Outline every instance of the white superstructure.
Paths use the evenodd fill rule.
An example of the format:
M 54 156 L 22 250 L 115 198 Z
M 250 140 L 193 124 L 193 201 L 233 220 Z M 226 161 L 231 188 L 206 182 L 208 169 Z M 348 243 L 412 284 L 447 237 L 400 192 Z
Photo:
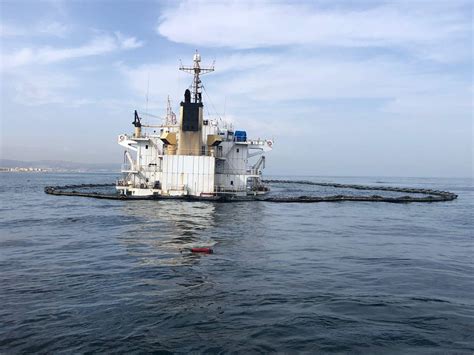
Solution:
M 122 194 L 130 196 L 181 197 L 207 198 L 256 196 L 269 191 L 261 182 L 262 171 L 265 166 L 265 157 L 264 153 L 272 149 L 273 141 L 268 139 L 247 139 L 246 131 L 234 131 L 231 125 L 219 119 L 205 118 L 203 114 L 202 89 L 200 75 L 213 71 L 215 68 L 200 68 L 200 56 L 196 51 L 193 67 L 181 67 L 179 69 L 193 74 L 194 78 L 191 87 L 185 91 L 184 100 L 180 104 L 179 119 L 172 111 L 170 101 L 168 100 L 167 116 L 163 124 L 154 126 L 141 124 L 141 119 L 136 111 L 134 122 L 135 130 L 133 135 L 122 134 L 118 136 L 118 143 L 125 148 L 124 163 L 122 167 L 123 179 L 119 180 L 116 187 Z M 144 131 L 148 128 L 152 133 Z

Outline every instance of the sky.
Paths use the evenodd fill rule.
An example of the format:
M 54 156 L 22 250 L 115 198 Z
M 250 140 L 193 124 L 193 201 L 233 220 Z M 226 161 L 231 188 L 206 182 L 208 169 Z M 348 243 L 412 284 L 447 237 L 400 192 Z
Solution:
M 267 154 L 266 173 L 278 175 L 460 177 L 473 177 L 473 3 L 469 1 L 444 0 L 376 1 L 158 1 L 140 0 L 64 1 L 0 0 L 1 158 L 24 160 L 46 159 L 98 163 L 120 163 L 123 158 L 122 148 L 117 144 L 117 135 L 132 132 L 133 110 L 160 117 L 164 115 L 169 94 L 176 113 L 185 89 L 191 84 L 191 76 L 178 70 L 180 63 L 191 65 L 194 51 L 199 49 L 204 67 L 215 63 L 215 72 L 203 76 L 205 113 L 211 118 L 220 117 L 233 123 L 234 128 L 246 130 L 251 138 L 274 138 L 274 150 Z M 160 118 L 144 115 L 145 124 L 159 124 Z

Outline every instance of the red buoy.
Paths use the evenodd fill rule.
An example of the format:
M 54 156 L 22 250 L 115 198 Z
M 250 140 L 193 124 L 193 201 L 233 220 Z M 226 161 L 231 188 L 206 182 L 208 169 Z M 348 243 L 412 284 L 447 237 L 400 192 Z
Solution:
M 211 254 L 213 253 L 213 249 L 205 247 L 200 247 L 202 248 L 191 248 L 191 252 L 194 253 L 200 253 Z

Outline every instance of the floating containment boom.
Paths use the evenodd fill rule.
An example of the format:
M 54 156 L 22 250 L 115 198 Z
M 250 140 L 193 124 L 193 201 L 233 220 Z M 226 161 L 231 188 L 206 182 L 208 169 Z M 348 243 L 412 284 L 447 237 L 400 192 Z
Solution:
M 113 184 L 95 184 L 56 186 L 45 187 L 45 193 L 55 195 L 89 197 L 103 199 L 126 200 L 157 200 L 171 198 L 177 198 L 189 201 L 219 201 L 223 202 L 234 201 L 257 201 L 279 203 L 299 203 L 336 202 L 354 201 L 367 202 L 407 203 L 418 202 L 436 202 L 451 201 L 456 199 L 457 195 L 451 192 L 427 189 L 380 186 L 373 186 L 319 182 L 305 181 L 279 180 L 265 180 L 264 182 L 268 184 L 298 184 L 340 188 L 343 189 L 352 189 L 364 191 L 380 191 L 404 193 L 416 194 L 420 194 L 425 196 L 411 196 L 407 195 L 396 197 L 373 195 L 368 196 L 362 195 L 343 195 L 321 196 L 306 195 L 302 196 L 263 196 L 256 198 L 233 196 L 202 196 L 198 197 L 190 196 L 129 196 L 118 194 L 108 194 L 96 192 L 84 192 L 78 191 L 78 189 L 85 188 L 89 189 L 94 187 L 101 188 L 105 186 L 113 186 Z

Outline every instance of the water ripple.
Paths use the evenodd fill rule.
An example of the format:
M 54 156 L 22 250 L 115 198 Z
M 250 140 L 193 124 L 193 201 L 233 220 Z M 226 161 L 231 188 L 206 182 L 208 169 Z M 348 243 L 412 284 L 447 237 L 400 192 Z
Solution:
M 454 191 L 460 198 L 448 204 L 402 205 L 355 203 L 313 205 L 249 203 L 223 204 L 168 201 L 106 201 L 44 195 L 43 186 L 76 183 L 101 183 L 113 181 L 116 176 L 101 174 L 3 174 L 0 186 L 1 212 L 0 219 L 0 353 L 106 353 L 191 352 L 292 353 L 296 352 L 377 353 L 471 353 L 474 349 L 474 276 L 472 259 L 473 203 L 474 191 L 469 180 L 453 179 L 383 179 L 384 183 Z M 342 183 L 373 184 L 381 178 L 325 178 Z M 213 247 L 216 252 L 211 255 L 191 254 L 187 249 L 195 246 Z M 286 186 L 276 186 L 275 193 L 307 193 L 306 188 Z

